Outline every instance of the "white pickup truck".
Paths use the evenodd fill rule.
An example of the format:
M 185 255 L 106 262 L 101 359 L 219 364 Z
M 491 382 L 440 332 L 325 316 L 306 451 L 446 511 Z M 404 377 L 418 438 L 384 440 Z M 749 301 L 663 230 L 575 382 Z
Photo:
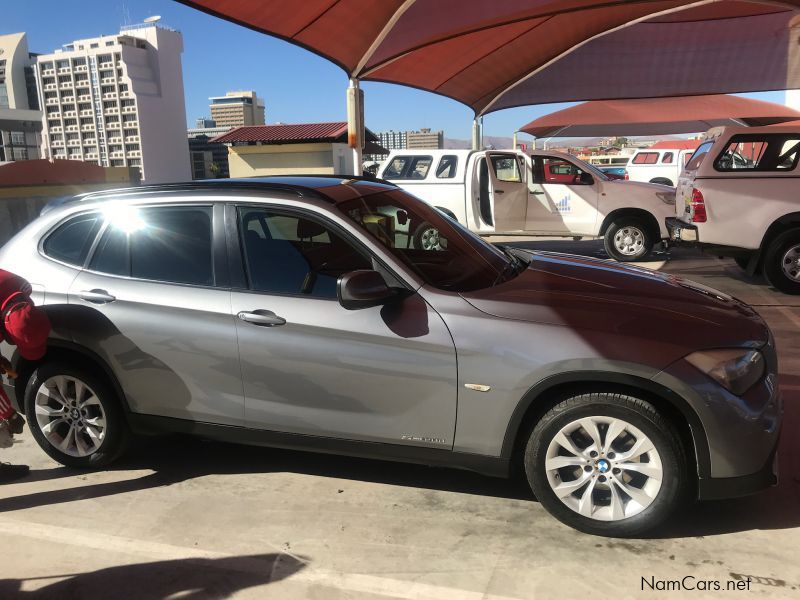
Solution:
M 638 151 L 627 164 L 626 171 L 630 181 L 638 181 L 661 184 L 669 186 L 675 186 L 684 167 L 691 158 L 695 149 L 654 147 Z
M 520 151 L 418 150 L 393 150 L 377 175 L 396 184 L 444 212 L 478 234 L 519 234 L 576 237 L 604 237 L 606 252 L 619 262 L 645 259 L 656 242 L 666 237 L 665 218 L 674 214 L 674 188 L 646 183 L 611 180 L 596 168 L 570 155 L 538 150 L 529 155 Z M 434 248 L 439 243 L 436 230 L 423 224 L 412 233 L 416 247 Z
M 800 127 L 787 125 L 760 127 L 721 127 L 708 130 L 705 140 L 695 152 L 678 181 L 676 214 L 666 220 L 672 241 L 698 245 L 716 255 L 734 257 L 740 266 L 750 274 L 761 271 L 772 286 L 785 293 L 800 294 Z

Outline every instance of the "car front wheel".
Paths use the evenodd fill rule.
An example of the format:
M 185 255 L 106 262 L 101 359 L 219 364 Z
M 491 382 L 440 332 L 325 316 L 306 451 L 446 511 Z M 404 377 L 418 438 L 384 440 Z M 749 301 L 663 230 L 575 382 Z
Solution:
M 607 253 L 610 257 L 618 261 L 623 262 L 642 260 L 649 255 L 655 242 L 654 237 L 645 223 L 638 219 L 632 218 L 623 218 L 612 223 L 606 231 L 604 238 L 604 246 Z
M 780 291 L 789 294 L 800 294 L 800 229 L 794 229 L 783 233 L 773 240 L 768 247 L 764 256 L 763 271 L 766 278 L 771 285 Z
M 25 410 L 32 433 L 40 447 L 53 459 L 66 466 L 78 468 L 94 468 L 109 464 L 123 452 L 127 442 L 128 434 L 117 396 L 105 380 L 91 373 L 67 364 L 49 363 L 37 368 L 28 383 L 25 394 Z
M 567 398 L 556 405 L 536 424 L 526 446 L 524 460 L 526 475 L 536 497 L 549 512 L 566 524 L 586 533 L 615 537 L 637 536 L 661 524 L 682 501 L 689 483 L 685 457 L 679 437 L 670 423 L 648 402 L 631 396 L 613 393 L 590 393 Z

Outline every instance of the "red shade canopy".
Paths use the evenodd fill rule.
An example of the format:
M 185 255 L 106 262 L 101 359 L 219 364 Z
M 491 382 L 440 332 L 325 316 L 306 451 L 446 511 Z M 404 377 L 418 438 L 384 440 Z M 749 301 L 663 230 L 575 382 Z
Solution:
M 643 98 L 800 88 L 800 0 L 773 2 L 657 0 L 350 0 L 305 0 L 296 3 L 283 0 L 178 0 L 190 6 L 300 45 L 335 62 L 354 78 L 408 85 L 454 98 L 482 114 L 508 107 L 562 101 L 623 98 Z
M 734 96 L 720 95 L 669 98 L 593 101 L 587 102 L 543 116 L 523 126 L 520 130 L 538 138 L 555 137 L 629 136 L 702 132 L 714 126 L 733 125 L 764 126 L 800 119 L 800 112 L 779 104 Z

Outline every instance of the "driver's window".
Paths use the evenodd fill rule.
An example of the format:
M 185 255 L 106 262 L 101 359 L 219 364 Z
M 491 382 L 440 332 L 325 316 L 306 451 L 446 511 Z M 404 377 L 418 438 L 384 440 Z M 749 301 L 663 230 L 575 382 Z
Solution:
M 568 185 L 581 183 L 580 179 L 582 170 L 570 162 L 558 157 L 543 157 L 543 175 L 545 183 L 556 184 L 566 184 Z
M 243 254 L 250 289 L 266 293 L 301 295 L 320 298 L 336 298 L 336 283 L 339 277 L 345 273 L 355 270 L 372 268 L 371 261 L 344 239 L 324 224 L 314 219 L 260 208 L 239 208 L 239 215 Z
M 490 157 L 495 176 L 498 181 L 509 182 L 521 182 L 522 180 L 520 173 L 519 163 L 515 155 L 492 155 Z

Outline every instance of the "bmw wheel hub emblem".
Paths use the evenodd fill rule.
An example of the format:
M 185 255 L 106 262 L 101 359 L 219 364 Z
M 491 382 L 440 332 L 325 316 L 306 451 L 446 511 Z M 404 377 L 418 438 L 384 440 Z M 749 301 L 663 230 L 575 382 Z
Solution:
M 597 470 L 601 473 L 605 473 L 609 470 L 610 466 L 608 462 L 604 459 L 600 459 L 597 463 Z

